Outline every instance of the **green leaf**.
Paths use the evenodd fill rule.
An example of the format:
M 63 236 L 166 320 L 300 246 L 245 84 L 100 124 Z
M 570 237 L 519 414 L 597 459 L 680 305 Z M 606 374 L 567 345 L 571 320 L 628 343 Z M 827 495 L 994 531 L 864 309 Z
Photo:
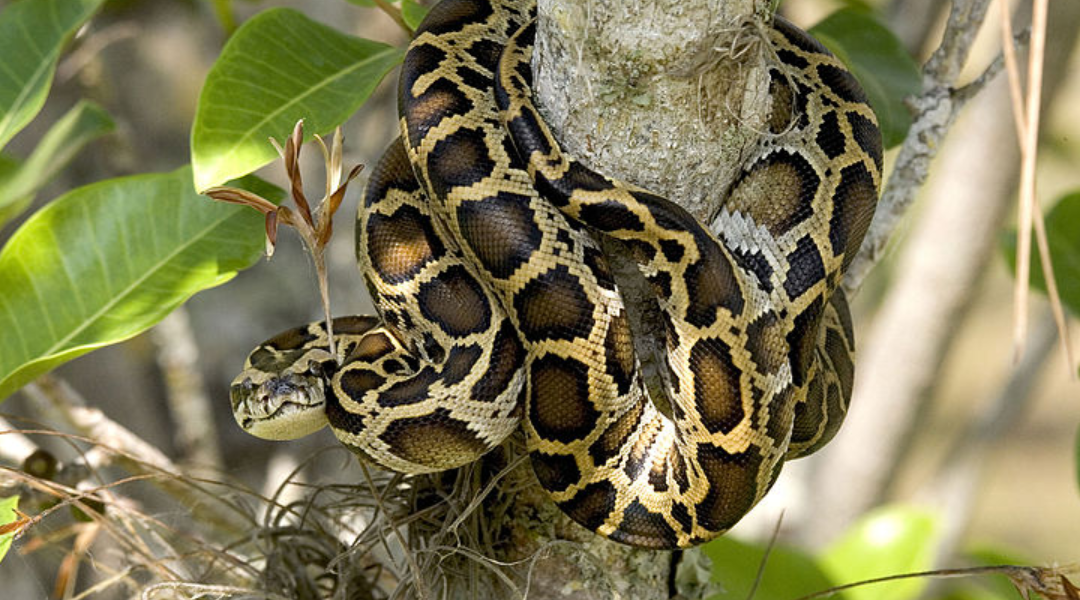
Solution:
M 416 30 L 428 12 L 427 8 L 418 4 L 415 0 L 402 0 L 401 6 L 402 16 L 407 25 L 414 30 Z
M 365 102 L 381 79 L 402 60 L 403 49 L 343 34 L 289 9 L 270 9 L 247 21 L 230 39 L 208 75 L 199 100 L 192 132 L 192 162 L 196 188 L 200 190 L 248 173 L 277 157 L 267 138 L 286 139 L 299 119 L 305 119 L 305 132 L 324 134 L 343 122 Z
M 81 101 L 51 127 L 24 163 L 16 167 L 0 167 L 0 226 L 24 210 L 40 187 L 49 182 L 57 172 L 67 164 L 84 145 L 96 138 L 112 131 L 115 127 L 112 119 L 98 106 L 90 102 Z
M 837 11 L 808 30 L 845 63 L 862 85 L 878 118 L 886 148 L 894 147 L 903 141 L 911 124 L 911 114 L 903 102 L 906 97 L 919 93 L 921 89 L 921 75 L 918 66 L 892 32 L 864 10 L 846 8 Z
M 1075 191 L 1059 199 L 1044 218 L 1048 244 L 1058 289 L 1062 302 L 1075 316 L 1080 317 L 1080 191 Z M 1033 239 L 1031 263 L 1031 286 L 1046 293 L 1046 283 L 1042 268 L 1038 246 Z M 1017 233 L 1013 230 L 1004 235 L 1001 245 L 1010 269 L 1015 277 Z
M 225 282 L 258 258 L 264 248 L 263 217 L 247 207 L 218 203 L 194 193 L 188 168 L 165 174 L 150 174 L 104 181 L 75 190 L 55 200 L 23 223 L 0 252 L 0 400 L 27 382 L 66 361 L 99 347 L 128 339 L 154 324 L 196 292 Z M 258 189 L 264 197 L 274 196 Z
M 104 0 L 22 0 L 8 6 L 0 15 L 0 86 L 0 148 L 4 147 L 9 140 L 32 120 L 44 104 L 60 53 L 70 37 L 97 9 Z
M 846 534 L 821 555 L 822 568 L 840 585 L 876 578 L 922 571 L 931 568 L 935 546 L 939 533 L 939 521 L 935 515 L 926 511 L 906 506 L 897 506 L 874 511 L 855 524 Z M 847 592 L 852 600 L 905 600 L 917 597 L 927 584 L 927 579 L 907 579 L 894 582 L 873 584 L 852 589 Z
M 18 518 L 15 511 L 18 505 L 18 496 L 10 496 L 12 497 L 0 498 L 0 527 L 14 523 Z M 9 549 L 14 536 L 14 532 L 0 535 L 0 561 L 2 561 Z
M 787 600 L 827 589 L 834 585 L 811 556 L 795 549 L 777 545 L 769 552 L 768 561 L 754 598 L 758 600 Z M 713 561 L 712 579 L 723 587 L 724 592 L 711 596 L 709 600 L 746 599 L 752 588 L 765 552 L 765 547 L 743 542 L 730 537 L 721 537 L 703 546 L 704 553 Z M 843 600 L 849 597 L 838 593 L 833 598 Z

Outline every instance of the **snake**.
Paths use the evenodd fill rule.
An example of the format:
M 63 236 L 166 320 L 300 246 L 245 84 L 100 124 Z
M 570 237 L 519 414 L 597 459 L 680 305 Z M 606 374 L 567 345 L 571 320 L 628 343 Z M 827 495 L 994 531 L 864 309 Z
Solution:
M 379 316 L 338 317 L 331 322 L 337 350 L 331 355 L 325 322 L 290 329 L 256 347 L 230 389 L 233 412 L 241 427 L 260 438 L 293 440 L 328 425 L 339 441 L 363 459 L 406 474 L 432 472 L 468 465 L 522 427 L 534 477 L 563 513 L 589 530 L 623 544 L 652 549 L 685 548 L 713 539 L 734 526 L 771 488 L 785 461 L 815 452 L 835 435 L 848 408 L 854 375 L 852 323 L 841 280 L 870 225 L 880 189 L 882 137 L 865 93 L 847 68 L 810 35 L 777 15 L 760 31 L 769 55 L 766 128 L 721 202 L 711 229 L 669 199 L 591 169 L 563 150 L 533 101 L 531 60 L 536 18 L 534 0 L 442 0 L 417 28 L 398 77 L 400 132 L 373 169 L 356 218 L 356 254 Z M 663 326 L 664 383 L 650 393 L 644 382 L 627 308 L 599 239 L 613 237 L 628 249 L 655 299 Z M 662 411 L 649 393 L 662 394 L 670 408 Z

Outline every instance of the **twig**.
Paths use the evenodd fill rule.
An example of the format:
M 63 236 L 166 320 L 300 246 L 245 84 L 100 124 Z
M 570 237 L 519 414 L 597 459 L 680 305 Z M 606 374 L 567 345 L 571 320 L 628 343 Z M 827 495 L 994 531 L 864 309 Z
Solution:
M 198 351 L 186 309 L 181 307 L 162 320 L 152 331 L 154 341 L 158 347 L 157 359 L 164 376 L 166 387 L 166 395 L 174 426 L 177 445 L 189 462 L 202 468 L 218 471 L 222 469 L 223 462 L 218 443 L 218 433 L 214 422 L 211 404 L 206 392 L 202 375 L 197 363 Z
M 29 438 L 15 430 L 15 428 L 4 418 L 0 416 L 0 458 L 8 461 L 13 464 L 22 464 L 24 460 L 38 450 L 38 446 L 32 442 Z
M 942 43 L 923 68 L 923 92 L 909 102 L 915 113 L 911 127 L 897 157 L 893 172 L 886 185 L 870 228 L 859 252 L 845 276 L 843 287 L 850 293 L 856 292 L 872 268 L 883 257 L 886 246 L 913 202 L 917 192 L 925 181 L 932 161 L 941 145 L 942 140 L 954 121 L 966 98 L 956 98 L 954 88 L 962 67 L 966 63 L 976 34 L 985 16 L 990 0 L 957 0 L 953 2 Z

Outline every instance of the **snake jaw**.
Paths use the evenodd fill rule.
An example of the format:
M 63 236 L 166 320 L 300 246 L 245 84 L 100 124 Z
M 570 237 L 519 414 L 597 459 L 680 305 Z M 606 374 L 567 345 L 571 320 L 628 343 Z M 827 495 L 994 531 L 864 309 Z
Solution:
M 247 374 L 243 374 L 231 383 L 230 396 L 234 416 L 238 424 L 251 435 L 270 440 L 287 440 L 300 438 L 315 432 L 327 424 L 325 412 L 325 395 L 323 379 L 318 374 L 293 373 L 269 374 L 261 381 L 257 381 Z

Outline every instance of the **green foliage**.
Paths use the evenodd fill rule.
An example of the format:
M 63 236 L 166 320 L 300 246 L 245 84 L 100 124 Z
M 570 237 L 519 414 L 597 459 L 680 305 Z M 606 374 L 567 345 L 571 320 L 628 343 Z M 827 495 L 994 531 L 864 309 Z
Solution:
M 290 9 L 271 9 L 261 13 L 247 22 L 232 36 L 207 76 L 199 101 L 192 131 L 192 164 L 196 188 L 202 190 L 248 173 L 274 159 L 277 155 L 267 141 L 271 137 L 281 140 L 287 137 L 298 120 L 305 119 L 305 131 L 324 134 L 343 122 L 365 102 L 381 79 L 402 60 L 402 49 L 344 34 Z
M 780 546 L 769 551 L 767 563 L 754 597 L 757 600 L 778 600 L 796 598 L 826 589 L 835 585 L 822 569 L 814 557 L 797 549 Z M 748 597 L 756 579 L 758 570 L 765 553 L 765 547 L 739 541 L 730 537 L 721 537 L 704 546 L 703 551 L 713 562 L 713 580 L 721 585 L 724 591 L 709 598 L 711 600 L 742 600 Z M 842 600 L 848 597 L 842 593 L 833 597 Z
M 7 525 L 14 523 L 18 518 L 15 511 L 18 505 L 18 496 L 12 496 L 10 497 L 0 498 L 0 528 Z M 0 562 L 5 557 L 9 549 L 14 536 L 13 531 L 12 533 L 0 534 Z
M 847 583 L 900 574 L 923 571 L 931 568 L 940 527 L 938 518 L 929 512 L 908 506 L 894 506 L 875 511 L 864 517 L 820 557 L 822 568 L 836 581 Z M 846 592 L 850 600 L 903 600 L 917 598 L 927 585 L 927 579 L 915 578 L 854 588 Z
M 1059 293 L 1063 303 L 1075 316 L 1080 316 L 1080 191 L 1075 191 L 1059 199 L 1044 218 L 1049 248 Z M 1033 243 L 1032 250 L 1030 282 L 1033 288 L 1046 293 L 1046 282 L 1041 265 L 1039 250 L 1037 244 Z M 1017 235 L 1015 229 L 1004 234 L 1000 245 L 1011 271 L 1015 277 L 1016 265 Z
M 414 0 L 402 0 L 402 16 L 408 26 L 415 30 L 419 25 L 428 12 L 428 9 L 420 5 Z
M 0 345 L 0 399 L 5 398 L 20 386 L 61 363 L 99 347 L 125 340 L 152 326 L 196 292 L 223 283 L 259 258 L 263 249 L 263 219 L 258 213 L 243 207 L 216 203 L 195 193 L 188 168 L 165 174 L 149 174 L 104 181 L 74 190 L 47 205 L 19 228 L 0 252 L 0 331 L 4 331 L 4 344 Z M 266 198 L 281 198 L 282 192 L 262 189 L 257 191 Z
M 60 53 L 73 33 L 97 10 L 104 0 L 22 0 L 8 6 L 0 15 L 0 55 L 3 67 L 0 71 L 0 149 L 36 116 L 44 104 Z
M 904 98 L 917 94 L 921 89 L 921 76 L 918 66 L 893 33 L 865 10 L 846 8 L 837 11 L 808 30 L 845 63 L 862 85 L 879 120 L 886 149 L 895 146 L 903 141 L 911 124 L 911 115 L 904 103 Z
M 100 136 L 114 131 L 114 123 L 107 113 L 94 103 L 82 100 L 50 128 L 24 163 L 20 164 L 12 160 L 0 164 L 0 226 L 19 214 L 29 205 L 38 189 L 50 181 L 78 152 L 84 145 Z
M 781 544 L 772 548 L 754 596 L 755 600 L 788 600 L 820 592 L 836 586 L 887 576 L 923 571 L 930 568 L 939 529 L 938 519 L 934 515 L 911 507 L 897 506 L 872 513 L 858 522 L 839 540 L 817 556 Z M 713 563 L 713 580 L 723 586 L 724 592 L 713 596 L 709 600 L 745 599 L 753 587 L 766 550 L 764 546 L 742 542 L 729 537 L 723 537 L 709 543 L 702 548 Z M 851 588 L 831 597 L 840 599 L 915 600 L 926 586 L 926 579 L 918 578 Z

